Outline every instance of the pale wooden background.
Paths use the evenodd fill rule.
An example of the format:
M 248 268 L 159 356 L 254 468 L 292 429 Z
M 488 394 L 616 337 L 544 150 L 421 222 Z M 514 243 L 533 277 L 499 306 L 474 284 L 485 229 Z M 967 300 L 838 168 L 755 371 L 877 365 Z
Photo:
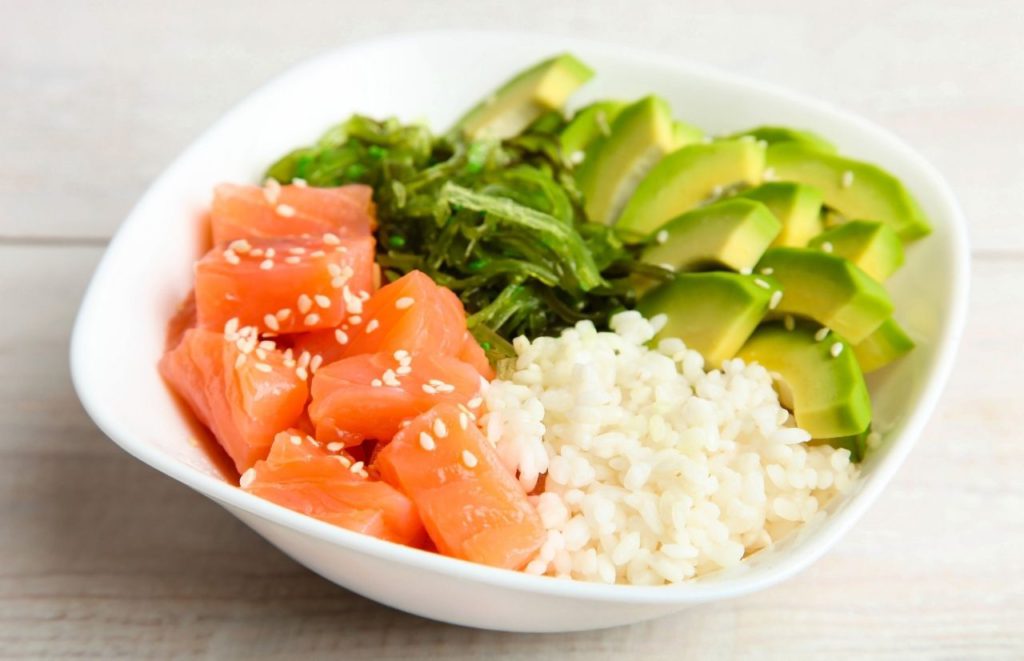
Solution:
M 588 0 L 579 15 L 571 2 L 418 2 L 414 0 L 362 2 L 40 2 L 0 0 L 0 425 L 0 656 L 179 657 L 330 656 L 345 658 L 612 658 L 1024 658 L 1024 438 L 1020 425 L 1024 332 L 1024 2 L 817 2 Z M 211 503 L 131 459 L 106 440 L 83 413 L 70 387 L 66 357 L 69 329 L 80 296 L 105 243 L 150 180 L 207 124 L 262 81 L 308 55 L 383 32 L 451 26 L 532 29 L 600 38 L 676 54 L 786 85 L 851 108 L 902 135 L 947 174 L 971 219 L 974 266 L 971 320 L 952 382 L 923 439 L 878 504 L 833 552 L 800 577 L 762 593 L 629 628 L 570 635 L 510 635 L 460 629 L 404 615 L 347 593 L 294 564 Z

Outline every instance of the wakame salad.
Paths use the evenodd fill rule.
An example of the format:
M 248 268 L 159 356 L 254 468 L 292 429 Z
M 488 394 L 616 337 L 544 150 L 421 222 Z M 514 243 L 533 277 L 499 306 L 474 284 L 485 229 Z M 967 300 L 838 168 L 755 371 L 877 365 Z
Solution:
M 567 53 L 534 64 L 498 87 L 441 133 L 421 124 L 355 114 L 269 165 L 264 182 L 216 185 L 209 213 L 212 249 L 195 264 L 195 290 L 172 320 L 160 372 L 222 447 L 247 492 L 322 521 L 399 544 L 493 566 L 579 580 L 650 585 L 679 583 L 740 562 L 807 522 L 852 485 L 864 455 L 880 442 L 865 374 L 891 366 L 915 347 L 884 284 L 903 264 L 906 248 L 929 233 L 929 222 L 908 188 L 883 168 L 842 155 L 826 138 L 803 128 L 763 126 L 710 134 L 682 119 L 657 95 L 572 105 L 571 97 L 595 72 Z

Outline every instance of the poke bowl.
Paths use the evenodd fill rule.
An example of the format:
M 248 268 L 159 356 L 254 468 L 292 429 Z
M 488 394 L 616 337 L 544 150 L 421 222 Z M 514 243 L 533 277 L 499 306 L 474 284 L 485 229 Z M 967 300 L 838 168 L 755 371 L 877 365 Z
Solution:
M 949 374 L 966 313 L 968 259 L 965 221 L 939 173 L 897 138 L 849 113 L 774 87 L 685 62 L 581 40 L 509 33 L 437 32 L 390 37 L 353 45 L 300 64 L 251 95 L 201 136 L 154 182 L 115 235 L 88 289 L 72 336 L 71 359 L 75 388 L 92 418 L 123 450 L 217 502 L 296 561 L 349 590 L 410 613 L 462 625 L 509 631 L 568 631 L 616 626 L 763 589 L 799 572 L 830 549 L 878 497 L 919 436 Z

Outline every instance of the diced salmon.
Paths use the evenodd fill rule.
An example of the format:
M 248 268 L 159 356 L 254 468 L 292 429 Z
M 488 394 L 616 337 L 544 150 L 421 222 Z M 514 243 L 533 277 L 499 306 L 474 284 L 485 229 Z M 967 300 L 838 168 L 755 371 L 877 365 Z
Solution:
M 168 323 L 165 339 L 165 345 L 164 350 L 169 351 L 179 344 L 185 332 L 197 325 L 197 315 L 194 290 L 192 291 L 185 300 L 180 303 L 172 318 Z
M 188 403 L 198 419 L 209 428 L 241 473 L 266 456 L 277 432 L 294 425 L 302 414 L 308 395 L 307 384 L 287 362 L 281 352 L 267 344 L 259 347 L 253 328 L 229 336 L 216 332 L 197 328 L 186 331 L 180 343 L 161 358 L 159 365 L 161 373 L 174 390 Z
M 338 326 L 353 312 L 362 308 L 362 298 L 368 297 L 372 289 L 374 257 L 374 240 L 370 238 L 293 238 L 240 240 L 211 250 L 197 263 L 195 292 L 199 326 L 220 331 L 229 320 L 238 319 L 241 326 L 255 326 L 262 333 L 295 333 Z
M 295 428 L 277 434 L 266 460 L 256 462 L 241 478 L 241 487 L 253 494 L 293 510 L 345 528 L 383 539 L 422 548 L 428 540 L 412 500 L 387 483 L 369 478 L 364 468 L 345 452 L 331 452 L 311 437 Z
M 358 184 L 333 188 L 318 188 L 293 185 L 280 186 L 274 181 L 263 187 L 223 183 L 216 187 L 210 217 L 214 244 L 222 244 L 238 239 L 245 239 L 296 236 L 305 234 L 319 236 L 328 232 L 347 237 L 368 237 L 376 225 L 371 188 Z
M 340 360 L 320 369 L 313 378 L 309 415 L 316 427 L 316 438 L 322 441 L 339 441 L 351 446 L 367 438 L 387 442 L 396 434 L 402 423 L 443 402 L 470 404 L 475 407 L 480 405 L 479 395 L 482 379 L 473 367 L 450 356 L 430 354 L 417 355 L 376 353 L 359 355 Z
M 464 337 L 463 342 L 455 356 L 462 361 L 474 367 L 480 375 L 489 381 L 495 379 L 495 372 L 488 359 L 486 354 L 470 331 L 466 331 Z
M 493 566 L 515 569 L 523 567 L 542 545 L 545 534 L 539 515 L 530 503 L 522 486 L 502 464 L 492 447 L 466 412 L 451 404 L 441 404 L 416 418 L 378 453 L 375 464 L 383 479 L 409 496 L 415 504 L 429 536 L 442 554 Z

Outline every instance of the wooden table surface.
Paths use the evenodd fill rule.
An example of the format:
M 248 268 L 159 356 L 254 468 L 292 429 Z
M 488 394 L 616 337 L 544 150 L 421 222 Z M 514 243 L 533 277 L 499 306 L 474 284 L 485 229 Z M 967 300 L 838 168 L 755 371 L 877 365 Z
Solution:
M 1020 427 L 1024 344 L 1024 7 L 1020 0 L 904 3 L 784 1 L 616 2 L 559 3 L 542 0 L 515 3 L 398 1 L 281 3 L 225 2 L 0 2 L 0 352 L 0 657 L 210 657 L 525 658 L 1024 658 L 1024 437 Z M 125 455 L 100 433 L 81 409 L 68 380 L 68 334 L 81 294 L 107 240 L 153 177 L 204 127 L 254 86 L 308 55 L 385 32 L 452 26 L 538 29 L 626 43 L 694 59 L 792 87 L 850 108 L 902 135 L 947 175 L 970 217 L 974 261 L 970 321 L 953 378 L 938 410 L 905 466 L 869 514 L 829 555 L 795 579 L 761 593 L 635 626 L 562 636 L 497 634 L 438 624 L 382 607 L 331 585 L 289 560 L 212 503 Z

